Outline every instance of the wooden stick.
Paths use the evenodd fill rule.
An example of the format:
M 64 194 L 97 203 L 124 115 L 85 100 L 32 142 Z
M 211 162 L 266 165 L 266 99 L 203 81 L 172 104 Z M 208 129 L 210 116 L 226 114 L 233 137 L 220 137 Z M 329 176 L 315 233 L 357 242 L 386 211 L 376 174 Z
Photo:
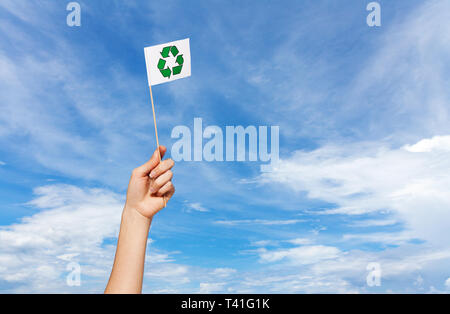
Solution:
M 157 143 L 157 147 L 159 159 L 159 163 L 161 163 L 162 159 L 159 142 L 158 136 L 157 125 L 156 120 L 155 109 L 152 92 L 151 84 L 149 84 L 150 95 L 152 108 L 153 114 L 154 123 L 156 139 Z M 164 195 L 163 197 L 164 207 L 166 207 L 166 201 Z

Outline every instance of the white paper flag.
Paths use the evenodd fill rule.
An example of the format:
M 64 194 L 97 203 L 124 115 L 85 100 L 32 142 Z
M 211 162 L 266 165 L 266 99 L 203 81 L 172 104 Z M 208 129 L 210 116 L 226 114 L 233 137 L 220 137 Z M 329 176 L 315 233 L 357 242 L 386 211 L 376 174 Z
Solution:
M 144 49 L 145 55 L 148 79 L 149 85 L 155 85 L 191 76 L 191 64 L 190 51 L 189 38 L 181 40 L 153 46 L 147 47 Z

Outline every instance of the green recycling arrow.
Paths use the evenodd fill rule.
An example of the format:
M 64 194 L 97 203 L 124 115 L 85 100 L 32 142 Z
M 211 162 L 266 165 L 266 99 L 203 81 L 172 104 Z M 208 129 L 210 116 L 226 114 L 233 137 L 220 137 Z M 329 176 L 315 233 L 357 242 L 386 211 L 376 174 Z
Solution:
M 182 55 L 178 55 L 177 59 L 176 60 L 176 61 L 178 65 L 178 66 L 173 67 L 172 72 L 173 70 L 173 75 L 177 75 L 177 74 L 181 73 L 182 68 L 183 66 L 184 60 Z
M 171 48 L 171 52 L 174 57 L 176 57 L 179 52 L 176 46 L 172 46 Z
M 163 49 L 161 53 L 161 54 L 163 58 L 167 58 L 169 55 L 170 49 L 171 47 L 169 46 L 164 48 Z
M 162 58 L 159 59 L 157 66 L 164 78 L 165 77 L 166 77 L 170 79 L 171 74 L 176 75 L 181 73 L 183 67 L 184 61 L 183 55 L 179 53 L 179 49 L 175 46 L 167 46 L 162 49 L 161 54 Z M 166 61 L 165 59 L 169 57 L 169 53 L 170 55 L 171 53 L 172 57 L 176 57 L 176 62 L 178 65 L 173 67 L 172 70 L 169 66 L 165 67 L 166 65 Z

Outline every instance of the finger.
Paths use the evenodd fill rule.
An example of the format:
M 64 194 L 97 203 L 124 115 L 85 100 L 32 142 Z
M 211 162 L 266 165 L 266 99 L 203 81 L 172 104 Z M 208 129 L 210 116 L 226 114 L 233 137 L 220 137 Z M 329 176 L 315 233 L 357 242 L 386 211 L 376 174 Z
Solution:
M 166 202 L 172 197 L 175 191 L 175 188 L 172 182 L 173 181 L 169 181 L 157 192 L 157 196 L 162 197 L 164 197 Z
M 169 170 L 174 166 L 174 162 L 173 160 L 169 158 L 169 159 L 163 161 L 152 170 L 150 174 L 150 178 L 155 179 L 159 177 L 162 174 Z
M 161 159 L 163 157 L 167 149 L 163 146 L 159 146 L 159 153 L 157 148 L 151 158 L 144 164 L 137 168 L 133 170 L 133 175 L 135 175 L 143 177 L 148 176 L 152 169 L 156 167 L 160 162 L 160 157 Z M 159 154 L 161 154 L 161 157 L 160 156 Z
M 173 172 L 170 170 L 167 171 L 161 175 L 151 183 L 151 186 L 150 191 L 152 194 L 155 193 L 163 186 L 169 181 L 171 180 L 173 176 Z

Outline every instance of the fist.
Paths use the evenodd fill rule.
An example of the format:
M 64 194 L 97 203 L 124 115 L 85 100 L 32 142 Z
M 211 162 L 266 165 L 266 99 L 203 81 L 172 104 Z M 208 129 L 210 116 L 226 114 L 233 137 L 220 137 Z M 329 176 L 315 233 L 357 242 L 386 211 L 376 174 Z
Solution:
M 165 207 L 167 202 L 171 199 L 175 191 L 172 181 L 173 175 L 172 168 L 174 165 L 174 161 L 170 159 L 160 161 L 166 152 L 165 146 L 160 146 L 153 154 L 149 161 L 137 168 L 133 170 L 127 192 L 127 198 L 125 207 L 128 209 L 133 209 L 145 217 L 152 218 L 158 212 Z

